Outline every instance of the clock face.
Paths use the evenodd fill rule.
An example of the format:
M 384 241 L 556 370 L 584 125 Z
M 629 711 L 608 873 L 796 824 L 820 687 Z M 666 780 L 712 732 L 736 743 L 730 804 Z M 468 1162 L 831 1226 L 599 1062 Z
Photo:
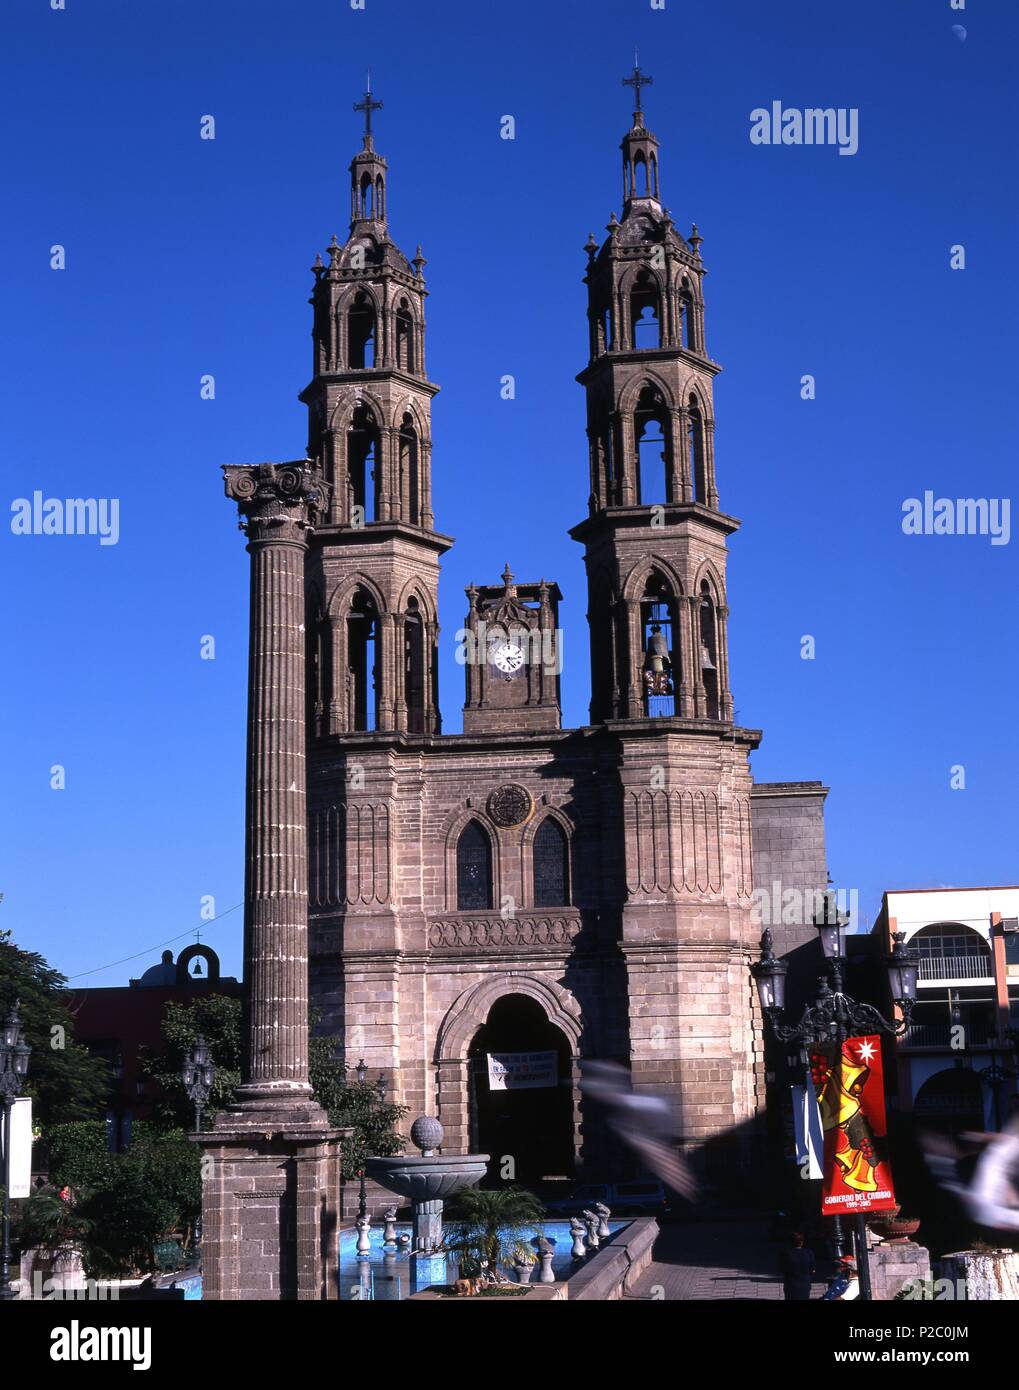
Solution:
M 522 667 L 524 660 L 524 652 L 520 647 L 509 641 L 501 641 L 492 648 L 491 659 L 498 670 L 508 675 L 515 674 Z

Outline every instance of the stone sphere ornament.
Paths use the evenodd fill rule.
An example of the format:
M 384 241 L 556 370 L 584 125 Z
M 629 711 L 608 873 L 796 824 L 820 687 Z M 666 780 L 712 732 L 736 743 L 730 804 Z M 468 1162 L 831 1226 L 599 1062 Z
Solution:
M 413 1122 L 410 1133 L 411 1141 L 425 1154 L 433 1152 L 441 1146 L 444 1136 L 444 1129 L 437 1118 L 429 1116 L 421 1116 Z

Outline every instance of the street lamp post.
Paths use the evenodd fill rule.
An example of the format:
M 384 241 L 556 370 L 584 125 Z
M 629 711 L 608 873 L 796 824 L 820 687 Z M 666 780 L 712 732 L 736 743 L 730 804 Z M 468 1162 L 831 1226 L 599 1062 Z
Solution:
M 8 1013 L 0 1038 L 0 1095 L 4 1108 L 3 1131 L 3 1164 L 2 1251 L 0 1255 L 0 1301 L 14 1300 L 15 1294 L 10 1278 L 11 1255 L 10 1232 L 11 1133 L 11 1112 L 14 1101 L 20 1092 L 22 1082 L 27 1074 L 30 1048 L 23 1040 L 17 1000 Z
M 211 1093 L 214 1077 L 214 1066 L 211 1060 L 210 1051 L 203 1036 L 198 1034 L 192 1049 L 186 1055 L 182 1064 L 181 1072 L 182 1080 L 186 1095 L 195 1107 L 195 1133 L 201 1132 L 202 1113 Z
M 772 932 L 766 929 L 761 938 L 762 958 L 751 967 L 758 990 L 762 1011 L 776 1039 L 817 1048 L 835 1048 L 840 1057 L 842 1046 L 849 1037 L 875 1031 L 898 1037 L 907 1031 L 914 1006 L 919 962 L 916 951 L 904 945 L 904 932 L 893 933 L 894 947 L 886 963 L 891 996 L 902 1015 L 900 1021 L 889 1021 L 873 1006 L 853 1000 L 843 989 L 844 968 L 843 937 L 849 918 L 840 913 L 831 893 L 826 893 L 814 920 L 829 973 L 818 978 L 818 993 L 814 1002 L 805 1007 L 799 1023 L 785 1026 L 780 1021 L 785 1008 L 785 992 L 788 963 L 774 957 Z M 869 1301 L 871 1294 L 865 1215 L 861 1212 L 856 1217 L 856 1238 L 861 1298 Z M 845 1249 L 841 1217 L 833 1217 L 836 1254 L 840 1259 Z

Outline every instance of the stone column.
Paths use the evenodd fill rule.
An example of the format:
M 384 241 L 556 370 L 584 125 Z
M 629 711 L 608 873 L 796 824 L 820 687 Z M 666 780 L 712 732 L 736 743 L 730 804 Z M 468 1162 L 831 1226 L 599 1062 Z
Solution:
M 251 558 L 246 813 L 245 955 L 246 1009 L 243 1072 L 237 1100 L 286 1105 L 309 1096 L 307 1044 L 308 1010 L 307 965 L 307 823 L 305 749 L 305 706 L 304 559 L 313 508 L 318 499 L 309 471 L 298 465 L 273 469 L 271 465 L 256 469 L 230 469 L 227 474 L 227 492 L 238 500 Z
M 703 423 L 704 433 L 706 504 L 713 509 L 718 509 L 719 501 L 716 481 L 714 443 L 715 419 L 705 419 Z
M 305 783 L 305 701 L 304 562 L 309 532 L 321 499 L 316 478 L 306 461 L 291 464 L 225 468 L 227 495 L 237 501 L 251 557 L 244 960 L 244 1031 L 241 1081 L 232 1106 L 217 1115 L 211 1130 L 198 1137 L 207 1157 L 203 1174 L 204 1296 L 210 1299 L 319 1299 L 336 1297 L 338 1276 L 337 1217 L 340 1136 L 312 1095 L 308 1072 L 307 822 Z

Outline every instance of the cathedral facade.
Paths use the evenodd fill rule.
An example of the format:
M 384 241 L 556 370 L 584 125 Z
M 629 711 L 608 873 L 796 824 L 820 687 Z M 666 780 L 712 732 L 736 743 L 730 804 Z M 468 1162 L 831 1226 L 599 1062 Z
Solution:
M 588 362 L 577 378 L 586 394 L 589 473 L 585 514 L 569 533 L 585 550 L 591 670 L 590 723 L 570 730 L 560 723 L 559 587 L 542 577 L 519 580 L 509 571 L 465 592 L 463 732 L 442 732 L 438 696 L 438 588 L 441 556 L 453 545 L 432 510 L 431 382 L 426 369 L 424 258 L 407 259 L 388 235 L 388 165 L 375 148 L 368 95 L 363 147 L 351 163 L 351 233 L 313 267 L 313 378 L 301 396 L 309 411 L 308 461 L 321 488 L 304 558 L 310 991 L 316 1029 L 336 1038 L 340 1056 L 386 1074 L 392 1098 L 443 1121 L 446 1148 L 514 1157 L 518 1178 L 600 1172 L 616 1163 L 578 1085 L 585 1059 L 615 1059 L 630 1068 L 634 1087 L 669 1097 L 684 1143 L 707 1148 L 753 1133 L 764 1096 L 763 1042 L 750 971 L 762 929 L 751 913 L 754 882 L 825 886 L 821 783 L 754 785 L 749 760 L 761 734 L 735 723 L 728 659 L 727 540 L 740 523 L 721 506 L 715 456 L 713 380 L 720 367 L 708 353 L 699 234 L 681 235 L 660 198 L 659 144 L 644 122 L 638 73 L 636 111 L 622 142 L 623 202 L 602 243 L 587 243 Z M 489 1059 L 530 1070 L 531 1084 L 502 1090 Z

